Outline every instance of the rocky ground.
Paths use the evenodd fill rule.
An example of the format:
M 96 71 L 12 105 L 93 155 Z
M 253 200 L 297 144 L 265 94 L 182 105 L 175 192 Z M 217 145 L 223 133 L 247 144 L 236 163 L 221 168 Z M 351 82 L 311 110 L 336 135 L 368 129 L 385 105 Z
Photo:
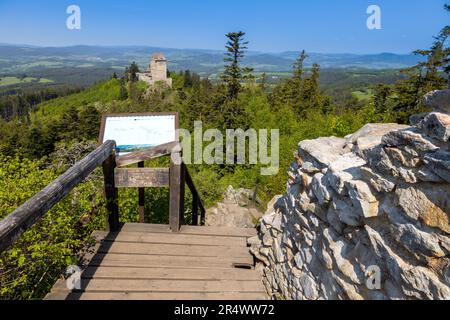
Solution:
M 450 299 L 450 90 L 431 93 L 425 97 L 427 104 L 439 111 L 411 117 L 411 125 L 385 124 L 368 124 L 357 132 L 344 138 L 329 137 L 299 142 L 298 151 L 290 168 L 287 192 L 271 201 L 259 227 L 259 237 L 250 239 L 252 252 L 263 265 L 265 286 L 271 295 L 291 299 Z
M 211 226 L 242 227 L 254 227 L 262 216 L 263 213 L 257 208 L 260 199 L 253 200 L 253 190 L 240 188 L 235 190 L 232 186 L 228 186 L 227 190 L 224 194 L 223 200 L 217 203 L 215 207 L 209 208 L 206 212 L 206 225 Z

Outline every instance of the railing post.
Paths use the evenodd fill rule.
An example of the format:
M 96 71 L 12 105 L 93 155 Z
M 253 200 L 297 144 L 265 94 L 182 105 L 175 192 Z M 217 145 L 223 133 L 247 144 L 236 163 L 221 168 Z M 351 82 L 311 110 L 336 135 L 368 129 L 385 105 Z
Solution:
M 206 213 L 204 208 L 202 206 L 201 211 L 200 225 L 203 226 L 205 225 L 205 215 Z
M 178 232 L 182 224 L 184 224 L 184 191 L 185 187 L 184 174 L 184 170 L 181 158 L 181 152 L 175 152 L 171 154 L 169 174 L 170 175 L 169 182 L 170 201 L 169 204 L 169 219 L 170 229 L 174 232 Z
M 106 201 L 106 207 L 108 215 L 107 220 L 107 226 L 110 231 L 114 232 L 120 229 L 119 217 L 118 198 L 118 189 L 115 187 L 114 170 L 116 166 L 115 155 L 111 154 L 102 164 L 104 179 L 104 189 Z
M 193 193 L 192 206 L 192 225 L 197 226 L 198 224 L 198 195 L 195 193 Z
M 139 222 L 141 223 L 145 223 L 145 189 L 143 188 L 138 188 L 138 204 Z M 139 168 L 143 168 L 144 166 L 144 162 L 142 161 L 138 163 L 138 166 Z

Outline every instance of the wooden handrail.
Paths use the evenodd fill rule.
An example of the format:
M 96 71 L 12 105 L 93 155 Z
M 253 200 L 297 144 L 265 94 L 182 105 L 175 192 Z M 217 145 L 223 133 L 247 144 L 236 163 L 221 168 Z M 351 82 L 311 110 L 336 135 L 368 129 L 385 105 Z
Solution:
M 144 161 L 149 157 L 153 158 L 170 154 L 171 158 L 169 173 L 170 198 L 169 211 L 170 228 L 176 232 L 184 222 L 184 189 L 185 183 L 189 188 L 193 196 L 192 219 L 194 225 L 198 225 L 198 209 L 200 209 L 200 223 L 205 224 L 205 208 L 186 166 L 181 159 L 181 152 L 179 143 L 173 142 L 118 158 L 115 157 L 116 142 L 109 140 L 104 143 L 27 201 L 2 220 L 0 222 L 0 253 L 9 247 L 29 228 L 34 224 L 77 185 L 99 166 L 102 165 L 104 178 L 104 188 L 106 200 L 106 207 L 108 214 L 108 227 L 111 232 L 120 230 L 118 202 L 118 192 L 115 182 L 115 170 L 118 164 L 124 165 Z
M 114 165 L 114 151 L 116 145 L 114 141 L 108 140 L 84 158 L 47 186 L 2 220 L 0 222 L 0 252 L 2 252 L 15 242 L 25 231 L 33 225 L 60 200 L 64 197 L 79 183 L 83 180 L 102 163 L 110 172 Z M 114 193 L 114 176 L 112 171 L 112 186 L 109 179 L 109 184 L 104 187 Z

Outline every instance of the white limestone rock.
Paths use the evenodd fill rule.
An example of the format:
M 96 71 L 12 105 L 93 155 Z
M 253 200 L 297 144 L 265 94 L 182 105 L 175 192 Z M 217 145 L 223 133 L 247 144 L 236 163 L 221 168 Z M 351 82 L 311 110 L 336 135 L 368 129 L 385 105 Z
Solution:
M 422 231 L 417 228 L 412 224 L 408 223 L 408 224 L 393 225 L 393 230 L 392 234 L 399 244 L 402 245 L 414 255 L 419 254 L 425 257 L 430 257 L 441 258 L 445 256 L 444 252 L 439 245 L 439 240 L 436 234 L 432 234 Z
M 346 188 L 348 189 L 349 195 L 354 207 L 361 210 L 361 215 L 366 218 L 376 217 L 379 211 L 378 208 L 379 204 L 377 199 L 372 193 L 368 185 L 364 181 L 358 180 L 351 180 L 345 182 Z
M 288 299 L 450 299 L 450 175 L 449 170 L 450 152 L 442 120 L 424 114 L 412 119 L 417 127 L 401 126 L 393 124 L 370 124 L 343 139 L 333 137 L 304 141 L 299 144 L 298 155 L 289 170 L 289 184 L 285 195 L 272 200 L 265 215 L 261 220 L 259 237 L 252 240 L 250 249 L 261 262 L 265 277 L 263 281 L 270 294 Z M 372 291 L 366 287 L 366 272 L 373 266 L 379 267 L 381 274 L 381 289 Z
M 340 138 L 334 137 L 325 137 L 312 140 L 304 140 L 299 143 L 298 153 L 302 158 L 305 161 L 311 162 L 313 166 L 319 169 L 322 169 L 327 166 L 332 162 L 338 159 L 341 154 L 345 153 L 345 140 Z
M 395 192 L 397 204 L 404 214 L 412 219 L 421 221 L 423 223 L 431 227 L 437 228 L 449 234 L 450 234 L 450 186 L 448 185 L 437 188 L 431 184 L 423 184 L 419 188 L 412 186 L 406 186 L 398 187 Z
M 414 125 L 429 136 L 437 139 L 441 141 L 446 142 L 450 139 L 450 114 L 445 114 L 436 112 L 432 112 L 425 115 L 419 120 L 414 120 L 418 122 Z
M 414 155 L 414 153 L 419 155 L 424 153 L 437 151 L 440 148 L 434 144 L 430 139 L 417 129 L 410 127 L 412 128 L 403 129 L 395 131 L 392 131 L 382 137 L 382 143 L 388 146 L 402 148 L 404 151 L 409 152 Z
M 343 155 L 329 165 L 329 169 L 326 174 L 329 183 L 332 188 L 340 195 L 347 195 L 348 193 L 345 187 L 345 181 L 347 181 L 360 178 L 361 175 L 360 170 L 366 163 L 366 161 L 360 157 L 352 153 L 348 153 Z
M 383 192 L 385 193 L 393 191 L 396 185 L 394 182 L 390 181 L 387 179 L 376 173 L 371 169 L 367 167 L 362 167 L 361 169 L 361 173 L 362 175 L 370 184 L 377 192 Z
M 438 90 L 432 91 L 428 93 L 424 96 L 424 104 L 429 107 L 433 108 L 434 111 L 443 113 L 450 114 L 450 89 L 446 89 L 448 90 Z
M 306 299 L 311 300 L 317 300 L 318 296 L 318 290 L 317 285 L 314 279 L 309 276 L 305 274 L 303 274 L 298 280 L 298 288 L 302 290 L 304 295 Z
M 330 210 L 332 211 L 328 214 L 333 214 L 337 216 L 341 222 L 347 225 L 356 227 L 363 225 L 361 210 L 359 208 L 355 208 L 351 200 L 347 198 L 344 197 L 340 198 L 335 198 L 330 205 Z
M 442 151 L 428 154 L 424 155 L 424 162 L 428 167 L 432 171 L 447 182 L 450 183 L 450 152 Z
M 401 125 L 394 123 L 379 123 L 375 124 L 371 123 L 365 125 L 359 130 L 353 134 L 346 137 L 347 143 L 354 144 L 353 151 L 359 155 L 359 156 L 364 157 L 364 152 L 377 146 L 381 144 L 381 140 L 384 135 L 392 131 L 408 128 L 409 127 L 405 125 Z
M 329 190 L 328 183 L 328 181 L 322 173 L 316 173 L 312 179 L 311 188 L 314 193 L 320 204 L 324 204 L 330 201 L 331 199 L 331 194 Z

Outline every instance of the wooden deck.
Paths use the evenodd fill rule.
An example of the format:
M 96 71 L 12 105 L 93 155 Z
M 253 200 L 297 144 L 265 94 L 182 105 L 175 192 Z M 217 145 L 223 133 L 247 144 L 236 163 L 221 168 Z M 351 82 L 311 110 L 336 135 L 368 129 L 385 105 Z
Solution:
M 133 224 L 125 224 L 119 232 L 111 233 L 95 231 L 93 235 L 98 241 L 93 251 L 86 255 L 86 262 L 81 278 L 81 290 L 71 291 L 67 288 L 64 278 L 58 281 L 46 298 L 54 300 L 127 299 L 145 300 L 150 299 L 173 300 L 171 299 L 198 300 L 267 299 L 260 275 L 254 268 L 254 261 L 247 247 L 247 238 L 256 235 L 256 229 L 189 226 L 182 226 L 179 233 L 172 233 L 167 225 Z

